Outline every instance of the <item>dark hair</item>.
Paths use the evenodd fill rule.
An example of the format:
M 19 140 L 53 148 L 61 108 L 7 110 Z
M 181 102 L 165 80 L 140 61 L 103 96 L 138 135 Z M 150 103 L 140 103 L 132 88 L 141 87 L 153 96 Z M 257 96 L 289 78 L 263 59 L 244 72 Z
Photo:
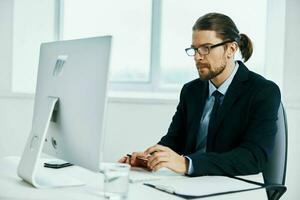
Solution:
M 246 62 L 251 56 L 253 52 L 253 47 L 252 43 L 250 39 L 247 35 L 243 34 L 240 34 L 235 24 L 230 17 L 227 16 L 223 14 L 217 13 L 208 13 L 197 20 L 193 27 L 193 31 L 204 30 L 211 30 L 216 32 L 217 36 L 218 37 L 224 40 L 230 40 L 235 41 L 237 42 L 241 52 L 244 62 Z

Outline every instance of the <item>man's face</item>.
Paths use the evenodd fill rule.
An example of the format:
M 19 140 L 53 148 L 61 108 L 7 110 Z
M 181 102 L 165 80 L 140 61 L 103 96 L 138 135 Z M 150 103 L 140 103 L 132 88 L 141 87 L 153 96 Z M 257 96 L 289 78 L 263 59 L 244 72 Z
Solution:
M 200 55 L 197 51 L 194 57 L 195 63 L 201 80 L 208 80 L 212 79 L 216 77 L 223 72 L 227 64 L 227 60 L 225 55 L 226 51 L 224 47 L 225 46 L 219 46 L 210 50 L 210 53 L 207 55 Z M 221 42 L 223 42 L 223 40 L 217 37 L 215 31 L 203 30 L 199 30 L 201 31 L 194 31 L 192 37 L 192 47 L 199 48 L 197 47 L 208 45 L 208 46 L 217 44 Z

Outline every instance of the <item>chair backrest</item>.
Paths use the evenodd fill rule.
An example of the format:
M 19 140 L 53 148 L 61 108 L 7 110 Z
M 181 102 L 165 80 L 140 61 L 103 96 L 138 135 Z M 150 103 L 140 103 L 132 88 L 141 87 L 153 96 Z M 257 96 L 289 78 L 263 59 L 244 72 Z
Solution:
M 287 138 L 288 134 L 287 120 L 285 110 L 281 102 L 278 112 L 277 127 L 277 132 L 275 138 L 275 142 L 273 152 L 268 161 L 263 172 L 264 183 L 268 185 L 274 185 L 283 186 L 281 189 L 267 190 L 268 198 L 270 200 L 276 200 L 280 198 L 286 190 L 285 183 L 286 176 L 287 160 L 287 152 L 288 142 Z

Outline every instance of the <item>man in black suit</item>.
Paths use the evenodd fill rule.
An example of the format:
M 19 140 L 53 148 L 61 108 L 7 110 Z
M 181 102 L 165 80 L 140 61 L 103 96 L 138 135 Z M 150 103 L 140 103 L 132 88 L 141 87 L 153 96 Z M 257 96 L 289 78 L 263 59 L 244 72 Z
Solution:
M 156 171 L 162 167 L 166 167 L 176 172 L 193 176 L 204 175 L 242 175 L 259 173 L 263 170 L 264 166 L 272 152 L 275 138 L 277 114 L 280 102 L 280 91 L 276 84 L 251 71 L 240 61 L 235 61 L 234 56 L 239 48 L 245 63 L 251 57 L 253 49 L 251 40 L 244 34 L 240 34 L 235 24 L 228 16 L 217 13 L 209 13 L 199 18 L 193 27 L 192 42 L 191 47 L 186 49 L 187 54 L 194 57 L 195 63 L 200 77 L 184 85 L 181 91 L 179 105 L 166 135 L 155 145 L 142 152 L 134 152 L 130 160 L 126 157 L 121 158 L 119 162 L 127 162 L 135 166 L 137 157 L 146 157 L 148 161 L 148 169 Z

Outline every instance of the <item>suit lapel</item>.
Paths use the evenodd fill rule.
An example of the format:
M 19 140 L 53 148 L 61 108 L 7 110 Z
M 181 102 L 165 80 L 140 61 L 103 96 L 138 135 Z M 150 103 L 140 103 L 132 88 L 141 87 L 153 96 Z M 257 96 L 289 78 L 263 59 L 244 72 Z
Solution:
M 194 105 L 190 108 L 193 108 L 191 117 L 192 119 L 191 127 L 189 127 L 192 132 L 192 134 L 190 135 L 188 133 L 189 138 L 188 143 L 190 145 L 186 145 L 190 147 L 189 152 L 194 152 L 195 148 L 196 148 L 197 138 L 199 131 L 200 125 L 200 121 L 203 111 L 206 101 L 208 93 L 208 82 L 206 81 L 203 82 L 199 80 L 199 87 L 195 87 L 197 88 L 193 91 L 194 94 L 192 98 L 194 99 L 193 102 Z
M 197 105 L 200 106 L 195 110 L 198 111 L 198 120 L 197 118 L 198 124 L 198 131 L 199 129 L 201 116 L 202 116 L 203 111 L 206 101 L 208 94 L 208 83 L 206 80 L 202 85 L 202 87 L 198 93 L 200 97 L 199 96 L 199 101 Z
M 227 91 L 222 104 L 218 113 L 215 124 L 211 132 L 212 136 L 210 137 L 212 138 L 211 143 L 213 143 L 217 134 L 217 131 L 226 114 L 230 113 L 229 111 L 231 107 L 239 98 L 246 89 L 246 85 L 242 83 L 248 79 L 248 72 L 249 72 L 245 65 L 241 62 L 239 62 L 239 68 L 234 78 Z M 207 144 L 207 149 L 212 149 L 210 148 L 212 144 Z

